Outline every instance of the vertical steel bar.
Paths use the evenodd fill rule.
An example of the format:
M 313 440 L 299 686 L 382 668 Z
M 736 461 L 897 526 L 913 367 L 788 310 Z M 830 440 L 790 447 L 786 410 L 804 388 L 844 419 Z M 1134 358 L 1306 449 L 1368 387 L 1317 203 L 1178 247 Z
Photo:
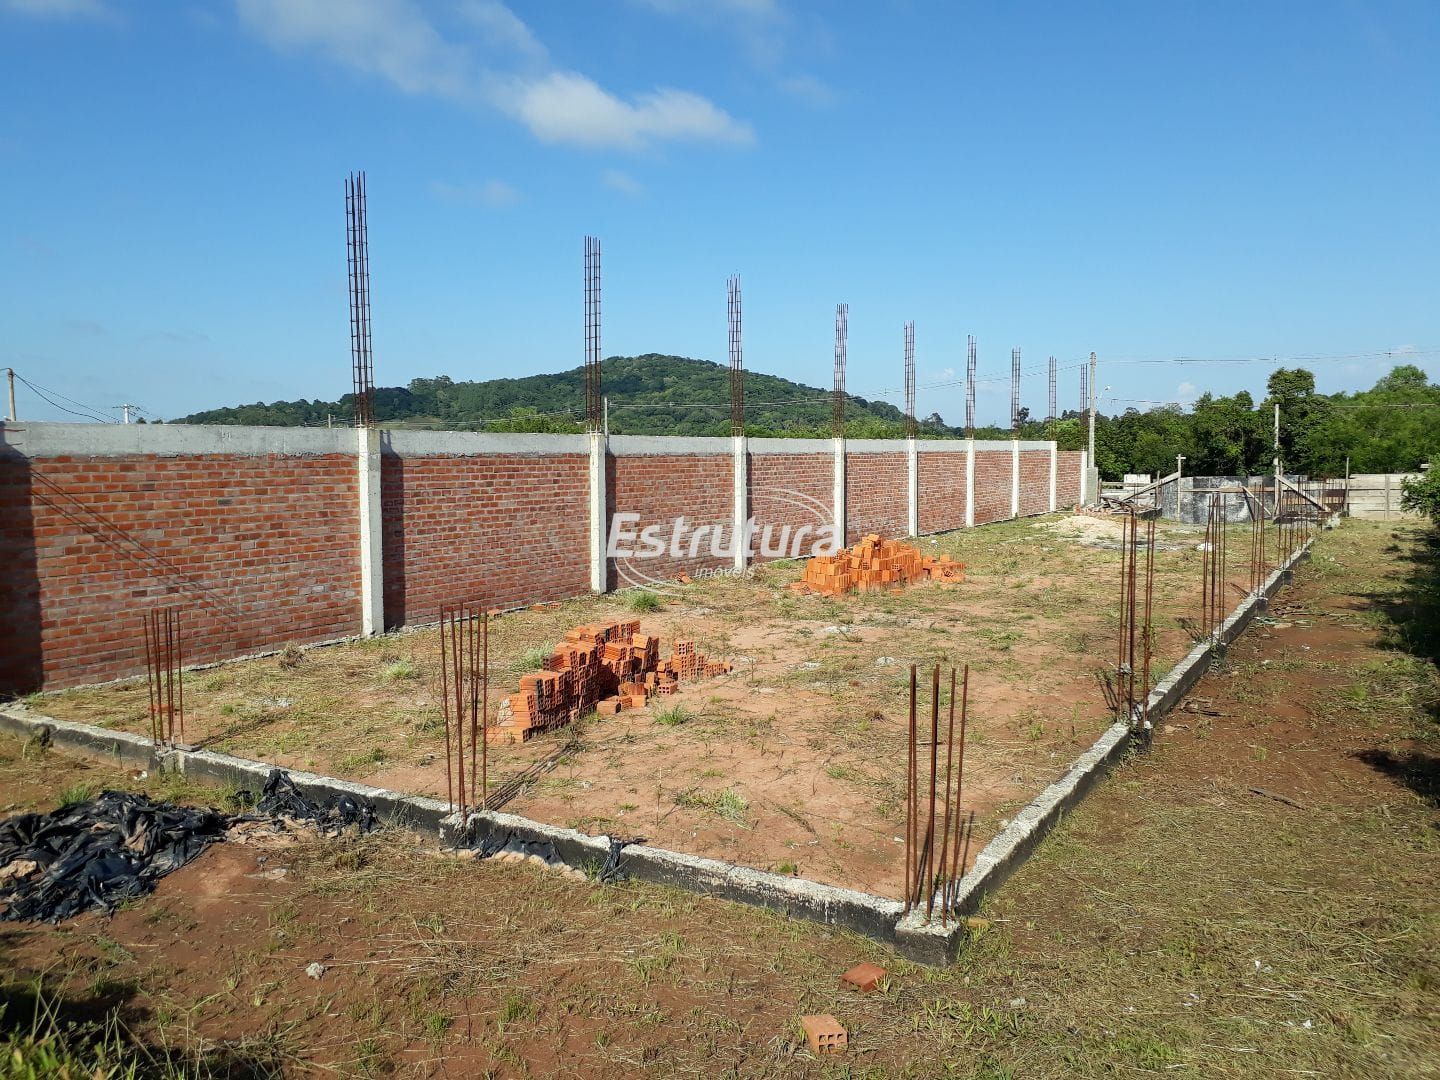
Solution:
M 941 847 L 938 865 L 942 879 L 942 891 L 941 908 L 942 924 L 949 922 L 946 901 L 949 890 L 949 879 L 945 876 L 949 866 L 950 842 L 953 806 L 952 788 L 956 693 L 956 670 L 952 665 L 950 680 L 950 691 L 946 743 L 947 747 L 944 786 L 944 814 Z
M 455 808 L 452 775 L 451 752 L 451 731 L 449 673 L 449 662 L 446 627 L 448 616 L 448 608 L 442 604 L 440 611 L 440 629 L 439 633 L 441 657 L 441 696 L 446 754 L 447 794 L 447 802 L 452 812 Z
M 908 913 L 912 905 L 914 882 L 914 839 L 917 705 L 917 667 L 913 663 L 910 668 L 906 803 L 905 860 L 906 877 L 904 910 Z
M 968 685 L 969 667 L 968 663 L 964 665 L 961 689 L 961 709 L 959 745 L 957 755 L 955 800 L 957 833 L 951 853 L 951 864 L 949 869 L 950 891 L 950 899 L 947 903 L 947 908 L 953 905 L 959 879 L 964 874 L 967 860 L 961 856 L 959 833 L 961 810 L 963 806 L 963 773 L 964 767 L 966 734 L 968 719 Z
M 482 688 L 480 698 L 481 780 L 480 806 L 482 810 L 488 809 L 488 686 L 489 664 L 488 633 L 489 612 L 487 607 L 482 616 Z
M 935 833 L 937 812 L 936 801 L 937 793 L 940 696 L 940 665 L 933 666 L 932 677 L 929 802 L 925 848 L 926 882 L 926 914 L 928 919 L 933 913 L 934 891 L 936 879 L 935 852 Z

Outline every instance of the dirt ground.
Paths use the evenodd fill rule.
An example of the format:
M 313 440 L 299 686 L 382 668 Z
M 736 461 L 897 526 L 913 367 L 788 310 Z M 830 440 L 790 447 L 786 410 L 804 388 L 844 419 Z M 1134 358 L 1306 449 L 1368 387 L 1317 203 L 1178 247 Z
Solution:
M 37 991 L 61 1021 L 116 1016 L 114 1055 L 141 1063 L 143 1075 L 573 1076 L 1104 1077 L 1157 1073 L 1185 1077 L 1424 1077 L 1440 1075 L 1440 683 L 1440 543 L 1417 527 L 1352 522 L 1325 537 L 1267 620 L 1254 626 L 1161 729 L 1152 749 L 1121 764 L 1018 871 L 984 913 L 990 921 L 949 971 L 915 968 L 872 941 L 656 886 L 577 884 L 536 868 L 444 857 L 401 832 L 275 848 L 219 844 L 111 918 L 88 915 L 59 926 L 0 924 L 0 1045 L 18 1064 L 76 1043 L 75 1029 L 52 1038 L 31 1029 Z M 0 813 L 48 807 L 106 786 L 139 787 L 184 800 L 216 800 L 217 792 L 165 786 L 0 739 Z M 799 1015 L 833 1012 L 851 1032 L 845 1057 L 815 1060 L 801 1047 Z M 862 959 L 890 969 L 886 989 L 866 997 L 838 988 L 837 975 Z
M 922 539 L 926 553 L 952 555 L 970 567 L 965 585 L 923 584 L 893 592 L 832 598 L 796 594 L 783 587 L 799 577 L 800 564 L 772 564 L 745 578 L 711 578 L 675 588 L 656 612 L 632 613 L 632 592 L 504 615 L 492 625 L 492 708 L 574 626 L 633 617 L 661 639 L 663 656 L 677 637 L 693 638 L 707 656 L 735 664 L 731 675 L 686 683 L 673 698 L 490 751 L 489 784 L 510 812 L 592 833 L 644 838 L 655 845 L 890 896 L 902 892 L 903 795 L 909 664 L 919 664 L 924 685 L 930 665 L 971 665 L 964 805 L 977 814 L 971 859 L 1016 811 L 1056 778 L 1111 720 L 1099 676 L 1114 667 L 1119 608 L 1119 521 L 1056 514 Z M 186 741 L 240 755 L 413 793 L 446 795 L 437 633 L 432 629 L 225 666 L 185 677 Z M 1200 604 L 1203 529 L 1161 523 L 1157 559 L 1153 682 L 1189 650 Z M 144 681 L 36 697 L 31 704 L 50 715 L 136 731 L 148 730 Z M 1230 607 L 1249 589 L 1248 525 L 1230 536 Z

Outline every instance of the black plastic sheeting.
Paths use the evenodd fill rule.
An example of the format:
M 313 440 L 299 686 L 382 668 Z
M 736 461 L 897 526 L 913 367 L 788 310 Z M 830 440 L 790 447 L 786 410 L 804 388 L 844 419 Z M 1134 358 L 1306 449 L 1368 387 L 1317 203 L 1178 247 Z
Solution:
M 110 913 L 125 900 L 153 892 L 156 881 L 191 861 L 210 844 L 222 840 L 230 826 L 241 821 L 299 821 L 313 826 L 323 835 L 335 835 L 352 828 L 368 833 L 378 824 L 370 802 L 347 795 L 317 801 L 304 795 L 283 770 L 273 769 L 252 812 L 236 816 L 152 801 L 144 795 L 107 790 L 94 800 L 73 804 L 47 814 L 24 814 L 0 822 L 0 920 L 57 922 L 94 909 Z
M 351 827 L 367 833 L 378 827 L 373 805 L 369 801 L 346 794 L 331 799 L 315 800 L 303 794 L 285 771 L 277 768 L 270 771 L 255 807 L 255 813 L 263 818 L 287 818 L 311 824 L 324 835 L 335 835 Z M 236 797 L 246 797 L 250 793 L 240 792 Z
M 475 857 L 481 859 L 489 858 L 504 852 L 510 852 L 528 856 L 537 856 L 553 868 L 563 867 L 567 865 L 560 857 L 553 843 L 545 840 L 527 840 L 508 830 L 484 836 L 475 848 Z M 609 837 L 609 850 L 605 861 L 596 874 L 596 880 L 612 884 L 625 880 L 627 875 L 624 869 L 622 851 L 629 844 L 644 843 L 644 838 L 624 839 Z
M 25 814 L 0 822 L 0 869 L 21 861 L 35 862 L 37 869 L 0 887 L 0 920 L 57 922 L 88 910 L 112 911 L 125 900 L 152 892 L 157 880 L 189 862 L 210 844 L 222 839 L 230 819 L 212 810 L 184 808 L 153 801 L 142 795 L 107 790 L 92 801 L 73 804 L 48 814 Z

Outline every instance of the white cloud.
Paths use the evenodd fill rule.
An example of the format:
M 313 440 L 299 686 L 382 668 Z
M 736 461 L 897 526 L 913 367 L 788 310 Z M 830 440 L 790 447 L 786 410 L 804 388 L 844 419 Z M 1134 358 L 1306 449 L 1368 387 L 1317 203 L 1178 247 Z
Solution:
M 63 18 L 78 17 L 108 17 L 112 12 L 99 0 L 0 0 L 0 9 L 26 15 Z
M 548 53 L 524 22 L 499 0 L 469 0 L 459 9 L 464 21 L 479 33 L 480 42 L 460 42 L 444 36 L 412 0 L 235 0 L 241 23 L 277 50 L 316 49 L 332 61 L 386 81 L 402 91 L 495 108 L 519 120 L 541 141 L 592 148 L 612 147 L 634 149 L 662 140 L 691 140 L 744 146 L 754 141 L 752 128 L 698 94 L 663 86 L 622 99 L 582 73 L 548 67 Z M 476 58 L 477 49 L 485 53 L 485 63 Z
M 1198 387 L 1194 384 L 1188 381 L 1181 382 L 1176 390 L 1177 400 L 1182 403 L 1188 403 L 1194 400 L 1198 395 Z
M 336 62 L 385 79 L 406 93 L 459 97 L 465 96 L 468 72 L 464 51 L 446 41 L 410 0 L 353 0 L 339 5 L 327 0 L 236 0 L 241 21 L 273 47 L 284 49 L 317 48 Z
M 492 46 L 507 50 L 521 57 L 538 62 L 548 60 L 548 50 L 534 35 L 530 28 L 503 3 L 498 0 L 467 0 L 460 9 L 462 15 L 478 28 Z
M 835 92 L 828 84 L 816 77 L 804 74 L 800 74 L 780 80 L 779 86 L 786 94 L 816 106 L 828 106 L 834 103 L 836 97 Z
M 684 139 L 745 145 L 754 142 L 753 130 L 699 95 L 665 87 L 637 95 L 632 101 L 624 101 L 581 74 L 558 70 L 538 79 L 516 81 L 508 94 L 507 110 L 521 120 L 541 141 L 595 147 L 639 148 L 654 140 Z
M 626 195 L 637 196 L 643 194 L 645 189 L 640 183 L 627 173 L 620 169 L 605 169 L 601 176 L 602 182 L 607 186 Z
M 488 208 L 501 208 L 514 205 L 521 200 L 520 192 L 510 184 L 497 179 L 492 179 L 480 184 L 453 184 L 441 181 L 432 182 L 429 186 L 432 195 L 440 201 L 456 205 L 478 206 Z

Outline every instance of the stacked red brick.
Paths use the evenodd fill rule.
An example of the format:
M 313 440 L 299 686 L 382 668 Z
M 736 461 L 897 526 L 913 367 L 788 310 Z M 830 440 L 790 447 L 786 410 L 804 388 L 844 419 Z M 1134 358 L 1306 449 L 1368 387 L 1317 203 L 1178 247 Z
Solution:
M 832 556 L 816 556 L 807 561 L 802 579 L 794 588 L 837 596 L 852 591 L 866 592 L 926 579 L 955 584 L 964 580 L 964 564 L 956 562 L 946 554 L 937 558 L 924 556 L 913 546 L 871 534 L 852 547 Z
M 638 621 L 574 628 L 548 658 L 542 671 L 521 677 L 518 692 L 502 701 L 497 725 L 487 730 L 489 741 L 524 741 L 540 733 L 569 723 L 593 708 L 603 715 L 613 715 L 626 708 L 644 708 L 651 694 L 673 694 L 679 679 L 719 675 L 731 670 L 729 664 L 706 661 L 691 641 L 676 641 L 670 661 L 660 662 L 658 637 L 640 634 Z

